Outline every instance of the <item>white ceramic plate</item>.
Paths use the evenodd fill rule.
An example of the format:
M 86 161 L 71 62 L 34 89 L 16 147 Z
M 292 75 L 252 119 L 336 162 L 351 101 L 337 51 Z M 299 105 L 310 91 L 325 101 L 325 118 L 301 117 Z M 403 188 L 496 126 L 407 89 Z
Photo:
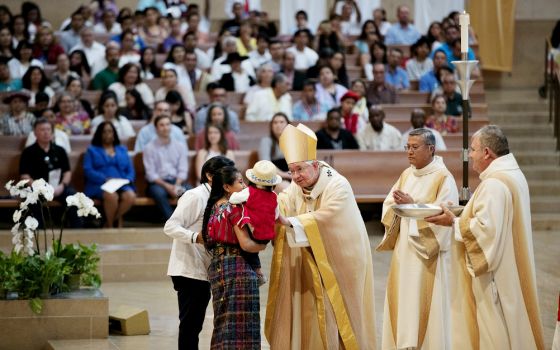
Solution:
M 427 217 L 436 215 L 442 213 L 442 210 L 440 206 L 428 204 L 403 204 L 399 205 L 394 205 L 393 209 L 397 215 L 406 218 L 423 219 Z

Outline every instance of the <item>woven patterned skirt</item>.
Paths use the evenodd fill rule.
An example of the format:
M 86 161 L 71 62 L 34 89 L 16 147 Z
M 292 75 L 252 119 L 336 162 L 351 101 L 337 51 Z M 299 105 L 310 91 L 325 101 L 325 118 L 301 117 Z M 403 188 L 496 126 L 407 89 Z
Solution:
M 211 285 L 214 314 L 214 326 L 211 343 L 211 349 L 215 350 L 222 349 L 261 349 L 260 324 L 260 307 L 257 275 L 243 257 L 238 255 L 214 255 L 208 269 L 208 275 Z

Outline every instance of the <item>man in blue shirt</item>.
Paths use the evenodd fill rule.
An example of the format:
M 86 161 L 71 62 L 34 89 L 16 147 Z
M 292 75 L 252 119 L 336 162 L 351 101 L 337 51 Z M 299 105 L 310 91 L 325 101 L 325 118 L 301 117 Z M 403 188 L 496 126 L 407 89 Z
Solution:
M 417 29 L 413 25 L 409 23 L 410 11 L 407 6 L 399 6 L 397 9 L 397 14 L 398 22 L 392 25 L 390 29 L 389 29 L 385 38 L 385 45 L 411 45 L 415 43 L 421 36 Z
M 388 59 L 387 69 L 385 75 L 385 81 L 391 85 L 397 90 L 407 90 L 410 88 L 410 84 L 407 73 L 403 68 L 399 66 L 401 62 L 403 55 L 402 50 L 396 48 L 392 48 L 390 52 Z
M 433 70 L 429 71 L 430 72 L 424 74 L 420 79 L 419 84 L 419 90 L 422 92 L 428 92 L 432 93 L 436 88 L 440 86 L 439 80 L 437 78 L 437 73 L 439 73 L 440 68 L 447 66 L 447 59 L 446 54 L 442 51 L 438 51 L 435 52 L 433 60 Z
M 22 83 L 21 79 L 11 79 L 10 72 L 8 65 L 8 58 L 4 57 L 0 57 L 0 92 L 5 92 L 21 90 L 22 88 Z
M 439 51 L 443 51 L 446 55 L 448 66 L 454 70 L 454 66 L 451 62 L 454 60 L 460 60 L 460 57 L 454 57 L 453 52 L 453 45 L 458 39 L 460 44 L 460 29 L 456 26 L 449 26 L 445 31 L 446 43 L 443 44 L 431 53 L 430 57 L 433 59 L 435 52 Z M 469 46 L 468 53 L 468 60 L 474 60 L 476 59 L 473 51 Z

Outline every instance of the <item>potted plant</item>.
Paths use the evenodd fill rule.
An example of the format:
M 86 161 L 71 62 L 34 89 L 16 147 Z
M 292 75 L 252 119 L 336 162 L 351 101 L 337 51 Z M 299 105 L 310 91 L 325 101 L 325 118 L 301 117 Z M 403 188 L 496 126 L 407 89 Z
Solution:
M 65 265 L 70 269 L 69 274 L 65 276 L 65 285 L 71 290 L 77 290 L 82 285 L 87 286 L 91 286 L 96 288 L 100 286 L 101 282 L 100 276 L 97 272 L 97 267 L 100 259 L 97 253 L 97 247 L 94 243 L 90 246 L 79 243 L 77 244 L 67 244 L 58 250 L 58 256 L 64 259 Z
M 0 251 L 0 299 L 4 299 L 10 296 L 15 296 L 20 287 L 20 278 L 19 265 L 22 259 L 16 254 L 12 252 L 9 256 Z
M 0 256 L 0 278 L 4 273 L 8 279 L 2 278 L 0 287 L 8 291 L 15 289 L 20 299 L 29 299 L 31 308 L 35 313 L 40 313 L 42 309 L 42 298 L 48 297 L 52 294 L 68 290 L 68 285 L 64 282 L 72 272 L 82 273 L 84 284 L 99 286 L 100 278 L 96 271 L 99 260 L 95 244 L 90 247 L 80 244 L 76 248 L 72 245 L 62 246 L 62 237 L 66 214 L 69 207 L 76 207 L 78 216 L 85 217 L 90 215 L 100 217 L 93 201 L 81 192 L 66 198 L 67 206 L 61 220 L 59 235 L 55 237 L 53 221 L 47 203 L 53 199 L 54 188 L 42 179 L 37 179 L 30 186 L 27 180 L 23 180 L 14 185 L 12 180 L 5 185 L 12 196 L 22 199 L 19 208 L 13 213 L 12 241 L 14 248 L 10 256 Z M 38 220 L 33 217 L 32 205 L 37 205 L 40 210 L 43 226 L 42 234 L 44 243 L 43 250 L 39 244 Z M 52 243 L 48 245 L 47 223 L 45 217 L 49 218 Z

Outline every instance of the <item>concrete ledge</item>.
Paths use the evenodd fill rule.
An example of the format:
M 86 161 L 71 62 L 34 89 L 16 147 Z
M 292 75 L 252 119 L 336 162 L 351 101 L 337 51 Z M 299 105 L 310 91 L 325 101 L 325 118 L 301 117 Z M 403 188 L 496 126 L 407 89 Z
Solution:
M 108 335 L 108 300 L 99 290 L 85 290 L 62 294 L 50 299 L 43 299 L 43 312 L 39 315 L 34 314 L 29 307 L 28 300 L 0 300 L 0 306 L 0 349 L 44 349 L 47 345 L 48 340 L 67 339 L 106 339 Z

